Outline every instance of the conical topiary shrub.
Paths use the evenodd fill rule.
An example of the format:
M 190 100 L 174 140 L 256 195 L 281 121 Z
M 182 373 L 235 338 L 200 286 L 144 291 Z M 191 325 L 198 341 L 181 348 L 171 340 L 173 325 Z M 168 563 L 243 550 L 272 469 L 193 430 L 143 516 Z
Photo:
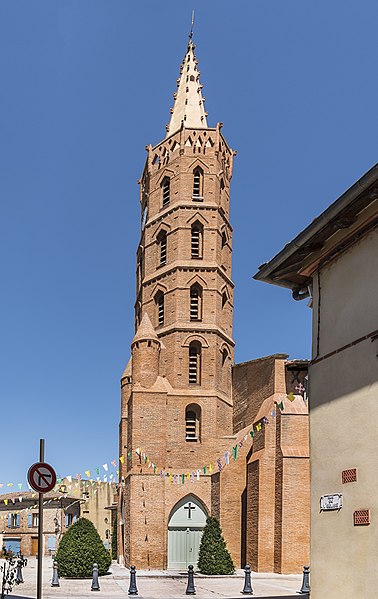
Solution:
M 234 574 L 235 568 L 231 556 L 226 546 L 218 520 L 214 517 L 208 517 L 206 522 L 201 541 L 199 551 L 199 557 L 197 567 L 202 574 L 211 575 L 225 575 Z
M 111 556 L 108 550 L 104 546 L 98 533 L 95 527 L 91 521 L 85 518 L 81 518 L 64 533 L 55 556 L 58 563 L 58 571 L 60 576 L 64 577 L 83 578 L 92 576 L 94 562 L 98 564 L 99 575 L 106 574 L 111 563 Z

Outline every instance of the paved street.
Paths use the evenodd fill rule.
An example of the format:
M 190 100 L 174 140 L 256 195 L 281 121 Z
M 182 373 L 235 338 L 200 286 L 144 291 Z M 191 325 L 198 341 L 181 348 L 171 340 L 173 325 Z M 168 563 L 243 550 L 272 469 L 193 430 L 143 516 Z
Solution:
M 184 597 L 187 583 L 186 576 L 177 572 L 160 572 L 142 571 L 137 573 L 137 583 L 140 599 L 176 599 Z M 302 581 L 301 575 L 253 574 L 253 582 L 254 596 L 259 597 L 289 599 L 296 597 Z M 200 598 L 240 598 L 244 580 L 243 571 L 238 571 L 235 576 L 215 577 L 195 576 L 196 596 Z M 60 579 L 61 586 L 57 588 L 51 588 L 52 570 L 52 558 L 44 558 L 43 581 L 43 599 L 50 599 L 66 598 L 77 599 L 93 596 L 90 579 L 80 580 L 74 580 Z M 126 597 L 129 585 L 129 571 L 113 563 L 111 567 L 111 573 L 105 577 L 100 577 L 100 590 L 98 594 L 111 599 Z M 36 597 L 36 562 L 35 558 L 29 558 L 27 567 L 23 569 L 25 583 L 15 588 L 11 596 L 14 599 L 27 599 Z

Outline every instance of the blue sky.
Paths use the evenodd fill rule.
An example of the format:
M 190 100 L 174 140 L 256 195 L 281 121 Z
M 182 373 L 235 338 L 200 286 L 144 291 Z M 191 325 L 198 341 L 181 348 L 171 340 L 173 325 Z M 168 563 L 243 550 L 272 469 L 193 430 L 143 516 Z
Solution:
M 61 475 L 81 473 L 118 457 L 119 379 L 128 357 L 132 335 L 135 285 L 135 255 L 139 234 L 139 200 L 137 182 L 144 166 L 146 145 L 163 139 L 181 60 L 185 51 L 192 9 L 196 10 L 195 40 L 210 127 L 222 120 L 229 144 L 237 150 L 231 196 L 234 243 L 235 318 L 236 362 L 284 351 L 292 357 L 309 357 L 311 313 L 305 302 L 293 302 L 290 292 L 251 280 L 259 264 L 269 259 L 376 162 L 377 136 L 376 26 L 378 11 L 377 0 L 243 0 L 191 0 L 128 2 L 124 0 L 3 0 L 0 4 L 0 116 L 1 302 L 0 321 L 1 483 L 24 482 L 28 466 L 38 458 L 38 438 L 46 437 L 46 457 Z

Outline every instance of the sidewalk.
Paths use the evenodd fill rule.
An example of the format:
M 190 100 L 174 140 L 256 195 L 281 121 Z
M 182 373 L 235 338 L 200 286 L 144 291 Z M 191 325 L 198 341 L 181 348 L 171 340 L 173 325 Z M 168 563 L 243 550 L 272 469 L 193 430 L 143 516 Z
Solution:
M 138 571 L 137 576 L 137 585 L 140 599 L 182 599 L 185 595 L 187 577 L 185 573 L 160 571 Z M 294 599 L 294 597 L 307 597 L 303 595 L 298 595 L 302 580 L 302 575 L 287 575 L 252 573 L 252 584 L 254 592 L 254 597 L 262 597 L 274 599 Z M 235 576 L 225 576 L 215 577 L 195 575 L 196 597 L 203 599 L 207 598 L 220 599 L 240 599 L 244 581 L 244 572 L 240 569 Z M 91 579 L 78 580 L 60 579 L 60 587 L 51 587 L 52 571 L 52 558 L 43 558 L 43 599 L 81 599 L 94 596 L 91 590 Z M 100 590 L 97 595 L 111 599 L 126 599 L 129 586 L 129 571 L 113 562 L 109 575 L 99 578 Z M 27 567 L 23 569 L 24 583 L 16 587 L 10 597 L 14 599 L 27 599 L 36 597 L 36 583 L 37 567 L 35 558 L 29 558 Z

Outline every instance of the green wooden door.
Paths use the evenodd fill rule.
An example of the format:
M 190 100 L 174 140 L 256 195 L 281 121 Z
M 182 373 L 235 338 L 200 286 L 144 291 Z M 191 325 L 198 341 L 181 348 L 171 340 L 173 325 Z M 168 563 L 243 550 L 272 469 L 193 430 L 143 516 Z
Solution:
M 186 570 L 189 564 L 196 566 L 198 559 L 199 548 L 203 530 L 206 522 L 206 514 L 200 502 L 194 496 L 187 496 L 178 503 L 172 512 L 168 527 L 168 569 L 179 570 Z

